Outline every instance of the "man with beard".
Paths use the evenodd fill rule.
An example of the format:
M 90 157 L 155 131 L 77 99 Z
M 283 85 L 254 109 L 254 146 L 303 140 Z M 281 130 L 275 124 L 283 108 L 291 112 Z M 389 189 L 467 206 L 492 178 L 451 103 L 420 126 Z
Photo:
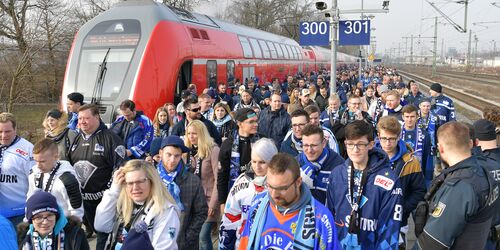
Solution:
M 322 203 L 313 198 L 307 186 L 301 180 L 299 163 L 290 155 L 283 153 L 279 153 L 272 158 L 268 168 L 266 186 L 269 191 L 259 194 L 255 199 L 260 201 L 250 208 L 248 220 L 244 227 L 240 242 L 239 249 L 330 249 L 338 249 L 339 245 L 337 239 L 332 215 Z
M 199 120 L 203 122 L 207 128 L 210 135 L 218 145 L 221 145 L 222 141 L 221 137 L 217 130 L 216 126 L 209 120 L 205 119 L 201 114 L 200 109 L 201 111 L 200 105 L 196 97 L 191 97 L 184 101 L 184 107 L 185 119 L 182 119 L 179 123 L 175 124 L 172 130 L 172 135 L 176 135 L 182 137 L 185 135 L 187 125 L 194 120 Z

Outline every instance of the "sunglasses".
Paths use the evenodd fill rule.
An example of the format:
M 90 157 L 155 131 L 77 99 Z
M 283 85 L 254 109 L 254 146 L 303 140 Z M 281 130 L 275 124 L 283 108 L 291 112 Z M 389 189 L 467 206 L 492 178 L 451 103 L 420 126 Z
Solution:
M 200 108 L 188 109 L 188 110 L 192 112 L 199 112 L 201 108 L 199 107 Z

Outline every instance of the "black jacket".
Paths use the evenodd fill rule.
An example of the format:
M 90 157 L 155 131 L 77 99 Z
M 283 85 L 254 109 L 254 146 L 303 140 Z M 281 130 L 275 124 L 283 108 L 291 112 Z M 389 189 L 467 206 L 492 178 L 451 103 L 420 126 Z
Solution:
M 71 217 L 67 217 L 68 222 L 64 228 L 64 250 L 90 250 L 90 248 L 85 234 L 78 219 L 70 216 Z M 22 249 L 23 245 L 27 242 L 31 240 L 31 237 L 27 235 L 29 228 L 30 223 L 24 222 L 17 225 L 17 232 L 19 249 Z
M 211 121 L 206 119 L 202 116 L 199 120 L 203 122 L 207 128 L 210 135 L 219 146 L 220 146 L 222 142 L 221 137 L 216 127 Z M 173 128 L 172 129 L 171 135 L 184 136 L 185 134 L 186 125 L 187 119 L 183 119 L 176 124 L 175 124 Z
M 274 142 L 278 149 L 282 141 L 284 140 L 285 136 L 291 127 L 291 118 L 284 108 L 280 108 L 279 110 L 275 111 L 271 111 L 270 106 L 262 111 L 259 116 L 259 120 L 258 133 L 264 137 L 271 138 Z
M 187 166 L 182 173 L 177 175 L 174 181 L 179 187 L 180 191 L 180 198 L 185 210 L 182 212 L 180 220 L 181 224 L 179 233 L 177 238 L 177 242 L 179 250 L 199 250 L 199 236 L 201 228 L 207 217 L 208 213 L 208 207 L 200 178 L 187 170 Z

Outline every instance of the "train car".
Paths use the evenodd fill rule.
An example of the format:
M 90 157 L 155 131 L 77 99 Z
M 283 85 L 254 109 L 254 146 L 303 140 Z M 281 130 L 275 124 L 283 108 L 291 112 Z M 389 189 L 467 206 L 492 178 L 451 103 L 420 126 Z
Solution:
M 62 94 L 62 103 L 65 107 L 66 95 L 75 91 L 84 94 L 86 103 L 94 100 L 98 102 L 102 119 L 107 125 L 116 118 L 121 100 L 130 99 L 136 102 L 138 110 L 144 111 L 146 115 L 152 118 L 157 108 L 167 102 L 178 101 L 181 91 L 191 83 L 196 84 L 199 92 L 208 87 L 215 87 L 218 82 L 229 82 L 238 79 L 243 80 L 256 76 L 263 82 L 276 77 L 283 79 L 288 74 L 311 71 L 330 67 L 330 59 L 328 49 L 317 47 L 309 47 L 301 48 L 295 40 L 270 33 L 216 19 L 205 15 L 167 6 L 163 4 L 149 0 L 147 1 L 125 1 L 102 13 L 81 27 L 74 40 L 67 63 Z M 352 63 L 356 58 L 346 55 L 339 55 L 339 63 Z M 101 84 L 97 84 L 97 76 L 103 74 L 99 66 L 104 62 L 107 67 Z

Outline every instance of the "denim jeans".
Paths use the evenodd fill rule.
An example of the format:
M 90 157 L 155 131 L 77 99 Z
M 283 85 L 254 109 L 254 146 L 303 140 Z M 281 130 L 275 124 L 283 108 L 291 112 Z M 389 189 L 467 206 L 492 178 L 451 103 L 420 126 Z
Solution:
M 211 236 L 211 232 L 213 227 L 216 226 L 216 222 L 215 221 L 213 222 L 204 222 L 204 224 L 202 226 L 199 237 L 199 244 L 200 250 L 213 250 L 213 245 Z

